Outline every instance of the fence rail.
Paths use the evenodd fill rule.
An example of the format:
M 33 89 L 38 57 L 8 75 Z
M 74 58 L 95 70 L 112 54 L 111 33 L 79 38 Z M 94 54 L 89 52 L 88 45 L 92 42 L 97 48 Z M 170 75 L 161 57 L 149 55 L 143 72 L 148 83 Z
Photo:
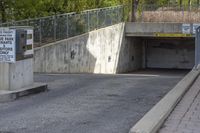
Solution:
M 117 7 L 112 7 L 96 9 L 84 11 L 78 14 L 76 13 L 70 13 L 53 16 L 44 17 L 40 18 L 17 21 L 5 23 L 0 24 L 0 27 L 19 26 L 30 26 L 34 27 L 34 39 L 35 47 L 38 47 L 46 44 L 52 42 L 64 39 L 86 33 L 90 31 L 108 26 L 122 22 L 124 19 L 124 12 L 128 11 L 127 10 L 127 6 L 115 6 Z
M 189 23 L 200 23 L 200 7 L 197 5 L 186 6 L 174 5 L 157 5 L 153 4 L 155 5 L 140 5 L 137 7 L 137 11 L 135 13 L 136 21 L 139 22 L 172 22 Z
M 53 16 L 43 17 L 34 19 L 30 19 L 24 20 L 5 23 L 0 24 L 0 27 L 19 26 L 30 26 L 34 27 L 34 39 L 35 47 L 41 46 L 51 42 L 53 42 L 71 37 L 86 33 L 90 31 L 108 26 L 122 22 L 128 19 L 130 14 L 131 9 L 131 5 L 122 5 L 124 6 L 119 6 L 104 8 L 89 10 L 84 11 L 78 14 L 74 12 L 70 13 Z M 157 5 L 139 5 L 135 11 L 135 22 L 170 22 L 191 23 L 200 23 L 200 7 L 196 5 L 189 6 L 167 5 Z

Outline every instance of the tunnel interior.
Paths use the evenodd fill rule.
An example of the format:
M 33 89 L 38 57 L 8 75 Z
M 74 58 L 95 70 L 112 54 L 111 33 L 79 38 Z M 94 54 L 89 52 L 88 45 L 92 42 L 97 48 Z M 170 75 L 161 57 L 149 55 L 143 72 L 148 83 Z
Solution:
M 138 69 L 176 69 L 183 70 L 188 69 L 188 70 L 193 68 L 195 63 L 195 38 L 189 37 L 161 37 L 130 37 L 129 39 L 132 45 L 136 45 L 134 46 L 140 49 L 134 50 L 141 54 L 142 52 L 142 56 L 137 56 L 138 60 L 140 60 L 140 64 Z

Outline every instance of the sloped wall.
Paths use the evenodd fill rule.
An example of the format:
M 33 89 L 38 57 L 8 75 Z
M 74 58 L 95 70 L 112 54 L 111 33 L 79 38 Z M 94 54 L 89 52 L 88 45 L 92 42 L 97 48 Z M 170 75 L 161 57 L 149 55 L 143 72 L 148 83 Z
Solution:
M 121 23 L 115 25 L 94 31 L 79 36 L 64 40 L 54 43 L 35 49 L 34 66 L 34 72 L 45 73 L 98 73 L 111 74 L 123 72 L 130 71 L 134 69 L 135 65 L 131 65 L 130 59 L 134 58 L 134 60 L 136 59 L 131 52 L 134 52 L 134 46 L 131 46 L 131 41 L 125 38 L 124 30 L 125 24 Z

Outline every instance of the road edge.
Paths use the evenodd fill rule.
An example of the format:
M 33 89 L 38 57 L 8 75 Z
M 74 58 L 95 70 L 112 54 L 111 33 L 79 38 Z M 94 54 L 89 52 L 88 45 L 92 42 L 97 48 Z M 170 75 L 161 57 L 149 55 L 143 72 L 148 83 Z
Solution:
M 13 91 L 0 91 L 0 103 L 9 102 L 16 100 L 22 97 L 30 95 L 35 94 L 42 92 L 44 92 L 48 90 L 48 88 L 47 84 L 43 83 L 34 83 L 33 85 L 29 86 L 26 87 L 19 90 Z
M 194 69 L 193 69 L 169 92 L 147 113 L 143 116 L 143 118 L 138 121 L 130 130 L 129 133 L 156 133 L 160 128 L 164 122 L 176 106 L 177 104 L 188 90 L 192 85 L 200 74 L 200 70 Z

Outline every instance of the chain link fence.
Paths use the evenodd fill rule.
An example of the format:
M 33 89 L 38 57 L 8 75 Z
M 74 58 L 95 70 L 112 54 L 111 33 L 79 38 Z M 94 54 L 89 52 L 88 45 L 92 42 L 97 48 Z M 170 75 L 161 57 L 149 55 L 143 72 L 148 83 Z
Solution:
M 115 6 L 117 7 L 112 7 L 97 9 L 84 11 L 78 14 L 76 13 L 70 13 L 53 16 L 39 18 L 33 19 L 24 20 L 5 23 L 0 24 L 1 27 L 18 26 L 30 26 L 34 27 L 34 41 L 35 47 L 38 47 L 44 45 L 48 43 L 53 42 L 71 37 L 86 33 L 90 31 L 108 26 L 122 22 L 125 18 L 124 17 L 124 12 L 127 12 L 128 8 L 128 6 Z
M 40 18 L 17 21 L 5 23 L 0 24 L 1 27 L 18 26 L 30 26 L 34 27 L 34 39 L 35 47 L 39 47 L 48 43 L 53 42 L 64 39 L 82 34 L 94 30 L 105 27 L 125 21 L 129 19 L 131 15 L 131 5 L 124 5 L 122 6 L 110 7 L 90 10 L 84 11 L 78 14 L 76 13 L 70 13 L 53 16 L 44 17 Z M 168 22 L 191 23 L 200 23 L 200 7 L 196 5 L 189 6 L 171 5 L 146 5 L 140 4 L 135 11 L 135 22 Z
M 169 5 L 157 5 L 153 4 L 155 5 L 140 5 L 137 7 L 137 11 L 135 13 L 136 21 L 139 22 L 171 22 L 188 23 L 200 23 L 200 8 L 198 5 L 184 6 L 168 4 Z

